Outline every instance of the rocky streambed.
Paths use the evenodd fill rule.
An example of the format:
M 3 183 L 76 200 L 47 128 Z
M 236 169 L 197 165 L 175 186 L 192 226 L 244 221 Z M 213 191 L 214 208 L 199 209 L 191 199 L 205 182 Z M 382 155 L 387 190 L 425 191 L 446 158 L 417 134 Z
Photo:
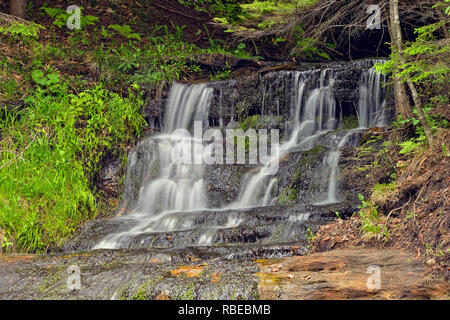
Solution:
M 174 252 L 162 250 L 99 250 L 84 252 L 43 255 L 0 255 L 0 299 L 154 299 L 158 300 L 177 299 L 252 299 L 449 299 L 449 287 L 444 283 L 432 283 L 424 277 L 425 266 L 407 253 L 385 249 L 356 249 L 340 250 L 323 253 L 274 259 L 255 259 L 235 260 L 225 259 L 227 248 L 187 248 L 182 251 Z M 266 248 L 250 247 L 248 253 L 260 250 L 279 250 L 280 248 Z M 296 253 L 297 247 L 283 248 Z M 79 287 L 74 289 L 78 275 Z

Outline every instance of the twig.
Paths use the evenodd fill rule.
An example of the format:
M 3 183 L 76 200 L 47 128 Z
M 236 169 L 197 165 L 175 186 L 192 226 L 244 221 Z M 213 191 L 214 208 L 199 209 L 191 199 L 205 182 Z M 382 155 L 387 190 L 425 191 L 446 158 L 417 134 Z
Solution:
M 431 180 L 431 176 L 430 176 L 427 181 L 421 189 L 413 205 L 414 213 L 415 215 L 416 211 L 416 204 L 418 200 L 424 189 Z
M 168 8 L 156 3 L 152 3 L 152 5 L 161 9 L 169 11 L 173 13 L 177 14 L 190 18 L 203 21 L 204 19 L 187 14 L 179 11 Z
M 23 159 L 22 156 L 25 151 L 32 145 L 36 137 L 36 135 L 35 134 L 31 142 L 18 154 L 12 159 L 6 163 L 1 166 L 0 165 L 0 170 L 8 166 L 18 159 L 19 157 Z
M 404 205 L 398 208 L 391 210 L 388 215 L 386 219 L 386 223 L 389 219 L 391 214 L 394 212 L 404 208 L 410 203 L 411 199 L 411 197 L 410 197 L 408 202 Z

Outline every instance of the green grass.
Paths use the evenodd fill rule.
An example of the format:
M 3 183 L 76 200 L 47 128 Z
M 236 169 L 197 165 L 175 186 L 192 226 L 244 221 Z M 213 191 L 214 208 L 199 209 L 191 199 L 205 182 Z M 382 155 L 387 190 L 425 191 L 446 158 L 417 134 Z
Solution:
M 125 152 L 125 143 L 132 141 L 133 135 L 139 135 L 145 122 L 140 114 L 141 101 L 130 91 L 129 98 L 123 98 L 116 94 L 109 92 L 100 86 L 82 92 L 77 95 L 69 94 L 66 84 L 56 84 L 48 88 L 37 87 L 26 99 L 27 108 L 17 113 L 4 113 L 5 119 L 0 126 L 1 138 L 0 171 L 0 230 L 13 245 L 10 249 L 29 252 L 43 252 L 48 248 L 62 244 L 76 229 L 81 223 L 96 216 L 98 212 L 98 198 L 91 182 L 98 171 L 100 160 L 106 152 L 114 147 L 117 152 Z
M 387 229 L 386 223 L 386 219 L 379 214 L 378 207 L 371 201 L 366 201 L 362 195 L 358 193 L 358 196 L 361 202 L 359 214 L 361 218 L 361 224 L 360 228 L 362 233 L 362 238 L 365 240 L 370 240 L 374 238 L 378 240 L 388 241 L 390 237 L 389 231 Z

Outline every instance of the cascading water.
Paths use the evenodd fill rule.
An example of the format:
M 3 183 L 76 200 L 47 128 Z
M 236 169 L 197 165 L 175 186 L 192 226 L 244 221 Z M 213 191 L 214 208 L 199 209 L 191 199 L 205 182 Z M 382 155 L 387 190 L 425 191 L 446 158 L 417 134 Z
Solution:
M 175 149 L 182 150 L 186 147 L 190 148 L 194 144 L 203 143 L 188 137 L 173 133 L 177 129 L 189 129 L 195 121 L 201 121 L 206 125 L 208 117 L 209 105 L 211 99 L 212 89 L 203 84 L 195 85 L 189 85 L 174 83 L 170 91 L 165 117 L 163 133 L 154 137 L 150 137 L 146 143 L 156 145 L 157 153 L 156 165 L 157 176 L 141 189 L 137 205 L 132 214 L 128 215 L 126 219 L 136 219 L 140 222 L 130 230 L 122 233 L 109 235 L 98 244 L 95 248 L 115 248 L 119 246 L 121 241 L 131 234 L 135 235 L 144 232 L 169 230 L 173 228 L 174 219 L 163 219 L 164 213 L 176 211 L 189 211 L 206 208 L 205 190 L 202 165 L 180 164 L 174 160 L 173 153 Z M 203 155 L 194 154 L 195 158 Z
M 385 111 L 386 93 L 385 89 L 382 84 L 386 82 L 386 77 L 380 73 L 376 72 L 375 68 L 369 68 L 366 72 L 362 72 L 361 75 L 359 90 L 358 113 L 358 118 L 359 128 L 369 128 L 375 126 L 384 126 L 386 123 L 384 112 Z M 330 173 L 328 179 L 328 186 L 325 200 L 316 203 L 318 204 L 332 204 L 339 201 L 338 196 L 337 176 L 339 169 L 338 164 L 342 148 L 347 144 L 348 140 L 355 131 L 351 130 L 341 138 L 334 149 L 329 152 L 325 159 L 325 162 L 329 169 Z
M 386 82 L 386 76 L 379 73 L 373 68 L 370 68 L 369 70 L 361 74 L 359 94 L 358 111 L 359 126 L 362 128 L 369 128 L 375 126 L 381 127 L 386 125 L 384 111 L 386 91 L 382 84 Z M 383 61 L 374 61 L 378 63 Z
M 336 117 L 336 103 L 332 93 L 333 79 L 333 70 L 326 69 L 321 71 L 291 72 L 294 79 L 291 95 L 292 111 L 294 117 L 292 133 L 285 143 L 281 144 L 280 151 L 281 158 L 289 153 L 292 149 L 301 150 L 305 150 L 310 149 L 318 138 L 326 132 L 336 129 L 338 125 L 338 121 Z M 269 205 L 274 199 L 272 194 L 277 184 L 277 178 L 265 174 L 266 167 L 262 167 L 259 172 L 255 174 L 251 173 L 244 178 L 242 191 L 237 201 L 230 206 L 233 208 L 245 208 L 260 205 Z M 308 84 L 316 85 L 309 92 L 305 92 Z
M 143 171 L 138 175 L 142 183 L 137 199 L 130 214 L 116 218 L 120 223 L 119 230 L 104 237 L 94 248 L 182 247 L 191 245 L 204 246 L 220 243 L 226 244 L 264 241 L 271 242 L 302 238 L 304 233 L 304 223 L 314 218 L 306 208 L 287 210 L 277 213 L 269 206 L 276 206 L 280 191 L 279 180 L 277 176 L 267 174 L 271 161 L 278 161 L 294 152 L 305 152 L 327 139 L 328 152 L 325 156 L 317 179 L 323 181 L 323 191 L 317 191 L 315 203 L 320 205 L 338 202 L 338 165 L 341 148 L 348 144 L 357 128 L 345 131 L 332 131 L 339 128 L 343 110 L 338 110 L 333 91 L 335 76 L 333 69 L 309 71 L 286 71 L 278 73 L 282 80 L 291 120 L 288 133 L 280 147 L 279 158 L 273 157 L 267 164 L 253 170 L 243 176 L 239 194 L 235 201 L 218 209 L 207 209 L 207 185 L 204 178 L 206 166 L 199 164 L 180 164 L 173 161 L 173 153 L 176 148 L 192 148 L 192 144 L 203 144 L 195 139 L 173 133 L 178 129 L 192 129 L 194 121 L 202 121 L 208 128 L 208 117 L 214 90 L 206 83 L 189 85 L 177 83 L 172 84 L 165 110 L 163 133 L 147 138 L 143 143 L 154 151 L 145 153 L 145 160 L 139 165 L 148 166 L 142 170 L 137 170 L 139 154 L 131 153 L 126 183 L 131 181 L 130 174 Z M 380 87 L 383 80 L 372 68 L 361 73 L 357 111 L 360 128 L 383 124 L 384 119 L 382 115 L 386 90 Z M 261 105 L 264 110 L 269 110 L 272 92 L 271 84 L 264 84 Z M 219 105 L 219 125 L 223 125 L 224 93 L 219 89 L 216 100 Z M 283 224 L 278 235 L 274 235 L 273 218 Z M 275 103 L 279 114 L 280 102 L 279 96 Z M 126 185 L 125 196 L 129 193 Z M 194 154 L 195 158 L 204 154 Z M 234 122 L 234 116 L 228 122 Z

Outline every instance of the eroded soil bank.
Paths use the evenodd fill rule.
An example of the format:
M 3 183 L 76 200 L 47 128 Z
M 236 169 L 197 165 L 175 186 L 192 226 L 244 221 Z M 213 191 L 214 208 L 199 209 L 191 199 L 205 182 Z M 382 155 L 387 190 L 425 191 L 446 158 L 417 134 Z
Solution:
M 449 299 L 449 283 L 428 281 L 425 276 L 426 266 L 406 252 L 384 249 L 349 249 L 278 259 L 256 260 L 226 260 L 222 252 L 214 252 L 214 249 L 193 248 L 178 252 L 167 252 L 155 250 L 102 250 L 67 254 L 45 255 L 7 255 L 0 256 L 0 299 L 7 299 L 274 299 Z M 73 266 L 79 266 L 81 290 L 69 290 L 70 279 L 74 279 Z M 205 260 L 204 255 L 214 257 Z

